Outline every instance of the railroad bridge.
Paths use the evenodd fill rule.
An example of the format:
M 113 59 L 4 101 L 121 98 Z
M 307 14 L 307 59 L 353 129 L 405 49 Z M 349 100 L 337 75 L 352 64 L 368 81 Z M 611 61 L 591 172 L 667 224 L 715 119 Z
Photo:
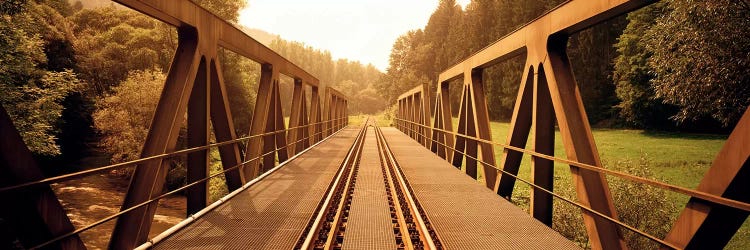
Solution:
M 0 211 L 12 229 L 10 245 L 22 248 L 65 249 L 85 249 L 78 233 L 116 219 L 109 246 L 114 249 L 173 249 L 575 249 L 580 247 L 552 229 L 552 199 L 558 199 L 580 208 L 591 249 L 624 249 L 623 231 L 632 231 L 657 243 L 664 249 L 711 249 L 724 247 L 747 217 L 750 210 L 750 111 L 746 111 L 696 190 L 603 168 L 566 52 L 567 38 L 572 34 L 612 18 L 635 10 L 653 2 L 638 0 L 572 0 L 566 2 L 441 73 L 434 94 L 426 83 L 398 97 L 395 127 L 381 127 L 373 119 L 356 126 L 348 124 L 347 97 L 319 82 L 317 78 L 191 1 L 116 0 L 126 6 L 177 27 L 179 43 L 140 159 L 60 176 L 44 176 L 4 109 L 0 107 L 0 195 L 5 203 Z M 135 171 L 120 211 L 89 226 L 74 228 L 49 184 L 91 174 L 135 165 Z M 666 237 L 658 237 L 619 220 L 607 181 L 608 176 L 655 187 L 691 197 Z M 236 136 L 217 53 L 219 46 L 260 63 L 262 69 L 249 137 Z M 506 143 L 496 143 L 491 134 L 481 70 L 523 53 L 527 57 Z M 158 200 L 181 191 L 187 194 L 187 219 L 155 237 L 148 237 Z M 161 190 L 167 174 L 163 159 L 178 155 L 187 155 L 188 185 L 171 191 Z M 553 163 L 568 165 L 575 185 L 576 200 L 553 193 Z M 281 113 L 279 78 L 282 74 L 294 78 L 291 115 L 287 125 Z M 230 194 L 211 204 L 207 203 L 207 179 L 224 175 Z M 528 214 L 508 201 L 517 181 L 532 188 Z M 456 79 L 463 84 L 457 128 L 453 129 L 449 87 Z M 224 171 L 208 175 L 208 149 L 219 149 Z M 528 180 L 517 177 L 523 154 L 532 157 L 532 176 Z M 187 113 L 188 149 L 176 150 L 177 135 Z M 555 121 L 558 125 L 567 158 L 554 157 Z M 493 149 L 502 148 L 502 158 L 496 160 Z M 217 143 L 208 143 L 212 127 Z M 532 133 L 531 148 L 524 148 Z M 238 144 L 248 142 L 244 151 Z

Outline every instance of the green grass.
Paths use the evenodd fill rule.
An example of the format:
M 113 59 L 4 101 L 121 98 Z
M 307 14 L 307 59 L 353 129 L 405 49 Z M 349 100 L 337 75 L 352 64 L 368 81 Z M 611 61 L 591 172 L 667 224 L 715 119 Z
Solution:
M 361 114 L 355 115 L 350 115 L 349 118 L 349 125 L 352 126 L 360 126 L 366 121 L 367 117 L 371 117 L 375 119 L 376 124 L 379 126 L 386 126 L 384 127 L 390 126 L 390 122 L 391 122 L 389 118 L 387 118 L 387 115 L 383 113 L 378 113 L 380 114 L 370 115 Z
M 619 169 L 618 164 L 626 165 L 643 161 L 647 161 L 651 176 L 641 176 L 692 189 L 697 187 L 726 140 L 726 135 L 688 134 L 621 129 L 593 129 L 593 135 L 604 167 Z M 726 248 L 729 249 L 748 249 L 750 245 L 750 224 L 747 220 Z M 556 189 L 566 189 L 559 186 L 572 183 L 570 169 L 567 165 L 556 163 L 555 168 Z M 674 206 L 671 221 L 675 220 L 690 197 L 675 193 L 667 192 L 667 197 Z M 492 139 L 497 142 L 506 143 L 509 124 L 502 122 L 491 122 Z M 514 193 L 521 197 L 514 197 L 517 204 L 528 204 L 529 186 L 519 182 L 515 187 Z M 531 172 L 531 157 L 525 154 L 519 173 L 519 177 L 529 180 Z M 556 131 L 555 142 L 555 157 L 567 159 L 559 131 Z M 496 146 L 494 151 L 499 164 L 502 155 L 502 149 Z M 531 145 L 527 143 L 526 149 L 530 149 Z M 609 181 L 618 177 L 608 177 Z M 456 119 L 453 124 L 458 124 Z M 533 140 L 531 135 L 529 141 Z
M 604 167 L 628 172 L 632 174 L 692 189 L 696 188 L 726 140 L 726 135 L 686 134 L 624 129 L 593 129 L 593 136 Z M 684 195 L 671 192 L 667 192 L 662 199 L 667 199 L 665 209 L 670 210 L 663 213 L 672 218 L 665 219 L 670 222 L 666 229 L 654 230 L 659 232 L 649 232 L 663 237 L 684 207 L 689 197 Z M 555 190 L 561 191 L 563 196 L 576 200 L 569 166 L 555 162 Z M 750 223 L 746 222 L 730 242 L 726 249 L 748 249 L 750 245 Z M 516 182 L 512 201 L 528 212 L 530 186 L 520 182 Z M 492 139 L 496 142 L 506 143 L 509 124 L 505 122 L 491 122 Z M 525 154 L 519 172 L 519 177 L 529 181 L 531 172 L 531 157 Z M 567 159 L 559 131 L 556 131 L 555 142 L 555 157 Z M 498 165 L 502 158 L 503 149 L 495 145 L 494 150 Z M 615 182 L 630 182 L 609 175 L 608 179 L 611 184 Z M 633 207 L 628 204 L 621 204 L 620 207 Z M 632 171 L 633 166 L 648 169 L 638 169 Z M 454 117 L 454 127 L 459 123 Z M 533 135 L 529 135 L 529 142 L 533 139 Z M 531 146 L 528 142 L 526 148 L 530 150 Z M 480 168 L 479 173 L 481 178 L 482 172 Z M 632 194 L 618 194 L 627 196 Z

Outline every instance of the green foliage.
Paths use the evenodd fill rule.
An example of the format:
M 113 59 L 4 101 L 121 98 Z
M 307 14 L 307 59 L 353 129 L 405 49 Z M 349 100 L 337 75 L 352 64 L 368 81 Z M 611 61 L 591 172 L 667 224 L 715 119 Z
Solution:
M 76 25 L 74 29 L 77 38 L 74 44 L 77 54 L 78 67 L 82 76 L 91 86 L 91 91 L 98 95 L 107 94 L 111 88 L 124 80 L 130 71 L 137 70 L 145 70 L 157 67 L 163 69 L 168 69 L 176 47 L 176 34 L 175 30 L 144 15 L 130 10 L 123 10 L 109 7 L 97 9 L 85 9 L 74 14 L 71 19 Z
M 611 176 L 608 180 L 616 210 L 621 221 L 638 229 L 658 237 L 663 238 L 671 228 L 673 216 L 678 209 L 668 195 L 667 191 L 647 185 L 639 184 Z M 569 239 L 584 247 L 588 247 L 588 237 L 583 222 L 581 209 L 559 199 L 554 200 L 553 228 Z M 653 179 L 652 164 L 647 158 L 642 157 L 637 162 L 627 161 L 613 162 L 611 169 L 646 178 Z M 653 249 L 660 248 L 658 244 L 638 234 L 626 229 L 622 229 L 625 242 L 630 249 Z M 556 192 L 562 194 L 572 200 L 576 201 L 576 191 L 569 179 L 559 179 L 567 182 L 556 186 Z
M 568 45 L 568 54 L 584 104 L 590 123 L 596 123 L 609 120 L 617 115 L 612 108 L 619 102 L 615 93 L 615 85 L 611 84 L 611 75 L 613 71 L 612 62 L 618 54 L 614 45 L 627 23 L 624 17 L 618 17 L 580 32 L 570 37 Z
M 225 49 L 220 49 L 219 58 L 219 63 L 222 71 L 229 103 L 233 117 L 236 135 L 245 136 L 250 130 L 250 124 L 257 93 L 255 91 L 260 78 L 260 65 L 244 57 Z
M 230 22 L 237 23 L 239 16 L 239 11 L 247 5 L 247 1 L 241 0 L 190 0 L 200 5 L 219 17 Z
M 55 67 L 56 72 L 46 70 L 48 61 L 45 52 L 48 38 L 65 39 L 65 32 L 54 32 L 58 27 L 43 20 L 54 20 L 61 15 L 47 6 L 20 1 L 3 2 L 0 20 L 0 81 L 0 101 L 11 117 L 16 127 L 30 150 L 36 154 L 48 156 L 55 156 L 60 154 L 60 147 L 56 140 L 60 129 L 58 124 L 64 109 L 62 103 L 68 95 L 81 89 L 82 84 L 74 73 L 61 67 Z
M 390 103 L 394 103 L 396 98 L 405 91 L 425 82 L 431 83 L 433 89 L 439 73 L 471 54 L 481 49 L 541 14 L 562 1 L 524 1 L 474 0 L 464 10 L 452 0 L 442 0 L 431 16 L 428 23 L 423 30 L 409 31 L 397 39 L 393 46 L 386 75 L 374 88 Z M 491 119 L 509 119 L 517 93 L 523 61 L 512 60 L 485 70 L 483 80 L 486 87 L 489 110 Z M 451 84 L 451 94 L 455 97 L 460 96 L 460 84 Z M 458 98 L 451 98 L 453 107 L 458 105 Z
M 214 202 L 229 193 L 226 183 L 225 175 L 222 174 L 208 180 L 209 202 Z M 211 148 L 210 153 L 211 163 L 209 172 L 209 176 L 223 171 L 223 165 L 222 167 L 220 156 L 217 148 Z
M 29 149 L 35 153 L 48 156 L 54 156 L 60 154 L 60 149 L 56 141 L 58 129 L 56 123 L 61 116 L 64 108 L 61 104 L 65 97 L 72 92 L 79 90 L 82 84 L 71 70 L 60 72 L 46 72 L 42 77 L 22 86 L 14 86 L 4 83 L 0 83 L 0 91 L 4 94 L 0 96 L 0 100 L 6 109 Z
M 654 70 L 652 85 L 657 98 L 662 98 L 665 102 L 679 106 L 679 112 L 674 118 L 679 121 L 692 121 L 704 117 L 712 117 L 728 127 L 736 123 L 750 103 L 750 58 L 750 28 L 747 24 L 750 20 L 750 8 L 747 1 L 732 1 L 728 0 L 708 1 L 674 0 L 668 3 L 669 13 L 658 18 L 655 26 L 646 31 L 644 39 L 646 51 L 652 54 L 647 65 Z
M 394 103 L 400 94 L 420 84 L 430 81 L 427 73 L 419 70 L 420 64 L 425 61 L 418 60 L 424 55 L 426 51 L 430 51 L 429 47 L 423 46 L 424 34 L 420 29 L 415 31 L 410 31 L 398 38 L 395 42 L 392 49 L 389 60 L 389 66 L 385 75 L 375 86 L 380 95 L 384 97 L 389 104 Z
M 5 0 L 1 2 L 0 3 L 0 14 L 5 15 L 14 15 L 21 12 L 25 10 L 27 0 Z
M 117 162 L 137 159 L 144 142 L 166 78 L 164 74 L 158 69 L 150 69 L 143 71 L 134 71 L 128 74 L 127 79 L 113 89 L 113 93 L 102 100 L 97 104 L 98 108 L 94 114 L 94 123 L 103 135 L 102 145 L 112 154 L 112 161 Z
M 628 24 L 615 46 L 619 55 L 614 60 L 613 82 L 616 87 L 616 95 L 622 101 L 615 107 L 619 109 L 619 115 L 628 123 L 636 127 L 665 129 L 670 127 L 673 123 L 669 118 L 677 112 L 672 106 L 663 104 L 663 99 L 656 97 L 650 82 L 654 75 L 647 63 L 652 54 L 646 50 L 642 37 L 654 25 L 656 17 L 664 14 L 666 3 L 660 2 L 631 13 L 627 15 Z

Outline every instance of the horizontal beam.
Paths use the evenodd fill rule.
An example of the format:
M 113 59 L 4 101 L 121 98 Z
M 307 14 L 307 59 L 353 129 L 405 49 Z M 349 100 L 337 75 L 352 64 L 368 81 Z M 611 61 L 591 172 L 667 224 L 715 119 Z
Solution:
M 327 91 L 330 95 L 338 97 L 348 101 L 349 99 L 346 95 L 339 91 L 329 86 L 328 88 L 327 86 Z
M 218 45 L 261 64 L 271 64 L 278 69 L 280 73 L 302 81 L 307 84 L 313 86 L 318 86 L 319 80 L 312 75 L 243 32 L 232 24 L 215 15 L 192 1 L 171 1 L 149 0 L 113 0 L 133 9 L 176 27 L 184 27 L 189 26 L 198 28 L 199 34 L 199 40 L 208 34 L 201 34 L 201 32 L 214 32 L 218 40 Z M 212 27 L 200 27 L 209 23 Z
M 425 90 L 425 85 L 423 84 L 419 84 L 421 85 L 416 86 L 410 90 L 407 91 L 402 94 L 398 97 L 398 100 L 403 99 L 407 97 L 411 96 L 417 93 L 423 93 Z
M 473 69 L 487 67 L 521 54 L 526 51 L 526 47 L 533 43 L 546 43 L 546 39 L 553 34 L 560 34 L 569 35 L 580 31 L 599 23 L 642 7 L 654 2 L 653 0 L 571 0 L 562 4 L 488 46 L 459 63 L 443 71 L 439 76 L 439 83 L 452 80 Z

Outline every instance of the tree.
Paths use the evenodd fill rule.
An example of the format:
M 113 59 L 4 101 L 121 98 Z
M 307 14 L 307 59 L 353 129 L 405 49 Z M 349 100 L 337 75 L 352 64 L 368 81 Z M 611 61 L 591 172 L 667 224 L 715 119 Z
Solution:
M 750 8 L 747 0 L 739 1 L 722 0 L 708 1 L 673 0 L 667 5 L 671 11 L 663 17 L 658 18 L 655 26 L 647 31 L 644 37 L 646 51 L 652 54 L 648 62 L 654 73 L 652 84 L 656 97 L 661 98 L 667 103 L 677 105 L 680 110 L 674 118 L 679 121 L 691 121 L 706 117 L 712 117 L 728 127 L 736 123 L 750 104 L 750 32 Z
M 613 61 L 618 54 L 614 45 L 628 22 L 624 17 L 617 17 L 582 31 L 570 37 L 568 45 L 568 53 L 589 121 L 593 123 L 608 120 L 618 115 L 613 111 L 613 106 L 617 105 L 618 101 L 615 91 L 616 85 L 612 84 Z
M 123 10 L 111 7 L 96 9 L 86 9 L 75 13 L 70 19 L 76 24 L 74 31 L 77 37 L 74 45 L 77 52 L 78 67 L 84 80 L 91 84 L 91 92 L 96 95 L 107 95 L 110 89 L 123 81 L 131 70 L 147 70 L 155 67 L 163 69 L 168 69 L 176 47 L 176 34 L 173 28 L 168 28 L 165 24 L 159 23 L 151 18 L 130 10 Z
M 620 102 L 615 106 L 619 111 L 619 115 L 630 125 L 641 128 L 650 128 L 665 129 L 675 126 L 669 118 L 676 113 L 676 109 L 672 105 L 664 104 L 662 99 L 655 96 L 655 92 L 651 85 L 651 80 L 655 77 L 648 63 L 651 53 L 646 50 L 642 37 L 655 23 L 657 18 L 665 13 L 665 2 L 660 2 L 628 14 L 627 19 L 629 23 L 615 45 L 618 54 L 614 61 L 613 82 L 616 89 L 616 95 Z
M 219 17 L 223 19 L 233 23 L 237 23 L 239 16 L 239 11 L 247 5 L 247 1 L 241 0 L 191 0 L 200 5 Z
M 395 42 L 391 51 L 388 68 L 385 77 L 374 86 L 386 100 L 386 103 L 391 104 L 395 103 L 397 97 L 402 93 L 418 85 L 429 81 L 428 74 L 418 65 L 426 60 L 421 60 L 426 51 L 429 51 L 431 45 L 424 43 L 424 33 L 420 29 L 415 31 L 410 31 L 398 38 Z
M 241 137 L 245 136 L 249 133 L 251 119 L 256 97 L 256 91 L 260 76 L 260 65 L 246 58 L 225 49 L 220 49 L 219 57 L 219 61 L 222 71 L 228 99 L 234 122 L 235 133 Z
M 118 162 L 137 159 L 143 145 L 163 87 L 166 77 L 159 69 L 149 69 L 144 71 L 136 70 L 129 73 L 125 81 L 113 88 L 112 94 L 106 97 L 97 104 L 98 108 L 94 114 L 94 122 L 103 135 L 102 145 L 111 153 L 113 162 Z
M 61 34 L 50 32 L 58 29 L 54 26 L 47 25 L 41 20 L 58 18 L 59 14 L 49 7 L 32 2 L 20 1 L 3 2 L 0 12 L 0 60 L 3 64 L 0 70 L 0 102 L 7 111 L 28 147 L 36 154 L 47 156 L 55 156 L 60 154 L 60 147 L 57 141 L 57 136 L 60 130 L 60 121 L 64 108 L 62 104 L 65 98 L 70 94 L 79 90 L 82 84 L 71 70 L 56 67 L 60 72 L 51 71 L 47 70 L 49 52 L 45 54 L 47 42 L 43 39 Z

